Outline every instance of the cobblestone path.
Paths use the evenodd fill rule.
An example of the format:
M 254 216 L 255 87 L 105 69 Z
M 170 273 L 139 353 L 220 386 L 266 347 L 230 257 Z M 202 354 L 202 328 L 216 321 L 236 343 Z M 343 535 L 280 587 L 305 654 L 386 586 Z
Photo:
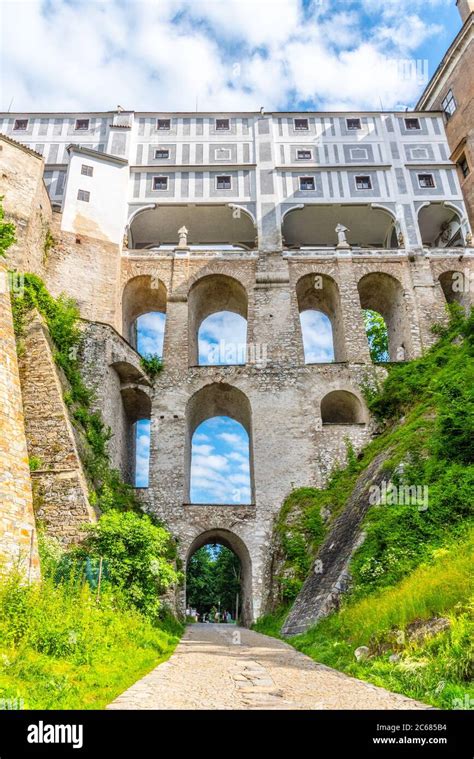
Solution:
M 360 681 L 320 664 L 281 641 L 244 628 L 221 624 L 195 624 L 189 626 L 171 658 L 138 681 L 109 705 L 108 709 L 344 709 L 425 709 L 429 707 L 419 702 Z

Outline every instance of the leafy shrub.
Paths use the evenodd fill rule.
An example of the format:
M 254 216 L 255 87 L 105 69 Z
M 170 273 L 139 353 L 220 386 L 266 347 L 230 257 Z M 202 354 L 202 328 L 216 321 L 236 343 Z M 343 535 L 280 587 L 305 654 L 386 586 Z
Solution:
M 156 377 L 163 369 L 163 362 L 161 357 L 157 354 L 147 354 L 141 357 L 140 362 L 142 367 L 152 379 Z

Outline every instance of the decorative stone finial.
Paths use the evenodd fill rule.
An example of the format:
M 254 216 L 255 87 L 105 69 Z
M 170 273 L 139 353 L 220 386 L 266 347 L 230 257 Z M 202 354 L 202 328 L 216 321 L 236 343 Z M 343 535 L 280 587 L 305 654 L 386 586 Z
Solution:
M 399 247 L 404 247 L 405 242 L 403 233 L 400 231 L 397 238 Z
M 351 231 L 343 225 L 338 223 L 335 229 L 338 237 L 338 243 L 336 247 L 338 249 L 350 249 L 351 247 L 347 240 L 346 236 L 346 232 Z
M 467 232 L 465 236 L 465 239 L 466 247 L 473 247 L 473 236 L 471 232 Z
M 179 240 L 178 243 L 178 248 L 183 249 L 187 248 L 188 247 L 187 242 L 188 231 L 186 227 L 182 226 L 178 231 Z

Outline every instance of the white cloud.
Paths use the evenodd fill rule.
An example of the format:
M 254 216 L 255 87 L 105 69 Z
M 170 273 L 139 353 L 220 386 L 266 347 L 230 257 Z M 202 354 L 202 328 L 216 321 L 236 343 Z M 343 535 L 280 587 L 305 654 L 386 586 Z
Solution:
M 305 356 L 306 363 L 330 362 L 334 360 L 334 354 L 332 328 L 329 319 L 325 315 L 320 312 L 312 310 L 302 311 L 300 315 Z
M 287 108 L 292 102 L 304 102 L 317 107 L 379 108 L 381 99 L 386 109 L 416 99 L 423 85 L 419 82 L 408 82 L 388 72 L 383 58 L 405 56 L 436 35 L 438 28 L 432 21 L 436 9 L 445 8 L 450 0 L 388 0 L 382 4 L 377 0 L 363 0 L 342 6 L 326 3 L 304 7 L 302 0 L 167 0 L 124 3 L 119 0 L 70 2 L 63 0 L 4 0 L 0 5 L 2 16 L 2 108 L 6 108 L 14 96 L 13 110 L 110 110 L 118 104 L 138 110 L 193 110 L 197 103 L 200 110 L 249 110 Z M 425 5 L 429 5 L 431 17 L 426 21 Z

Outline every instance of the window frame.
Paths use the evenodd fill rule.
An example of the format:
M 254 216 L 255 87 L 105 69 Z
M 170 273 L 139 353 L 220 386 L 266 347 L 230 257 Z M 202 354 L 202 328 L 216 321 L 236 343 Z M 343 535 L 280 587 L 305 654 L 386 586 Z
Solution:
M 441 103 L 442 108 L 447 120 L 448 120 L 453 116 L 457 109 L 457 102 L 451 87 L 450 87 L 446 95 L 443 99 Z M 448 106 L 452 106 L 450 105 L 454 104 L 454 108 L 451 110 L 448 109 Z
M 14 122 L 13 127 L 13 131 L 27 131 L 29 124 L 29 119 L 27 118 L 25 119 L 15 119 Z M 26 125 L 22 127 L 16 125 L 21 124 L 23 124 L 24 123 Z
M 155 148 L 154 151 L 154 160 L 169 160 L 170 158 L 170 152 L 169 148 Z M 166 157 L 161 156 L 161 157 L 157 156 L 157 152 L 167 153 Z
M 354 182 L 356 191 L 362 191 L 373 190 L 372 176 L 368 175 L 354 175 Z M 369 186 L 365 187 L 359 187 L 358 182 L 366 181 L 367 180 Z
M 156 124 L 155 126 L 157 131 L 170 131 L 171 129 L 171 118 L 157 118 L 156 120 Z M 167 124 L 167 126 L 163 126 L 163 124 Z
M 421 131 L 421 123 L 419 118 L 417 117 L 405 117 L 404 120 L 405 127 L 406 131 Z M 409 122 L 416 123 L 416 126 L 409 126 Z
M 76 119 L 75 122 L 74 131 L 89 131 L 90 127 L 90 120 L 89 118 L 86 118 L 82 119 Z M 77 126 L 81 123 L 85 123 L 88 125 L 86 126 Z
M 424 189 L 422 190 L 431 189 L 436 189 L 437 187 L 435 178 L 434 174 L 426 172 L 422 173 L 418 173 L 417 176 L 418 185 L 419 189 Z M 422 177 L 427 178 L 425 177 L 430 177 L 432 184 L 426 185 L 422 185 L 421 183 L 421 179 Z
M 169 178 L 168 176 L 158 175 L 154 175 L 152 178 L 152 191 L 160 192 L 164 192 L 168 190 L 169 188 Z M 159 187 L 155 186 L 156 184 L 156 180 L 164 180 L 165 182 L 166 187 Z
M 312 148 L 297 148 L 296 151 L 296 160 L 300 160 L 304 161 L 313 160 L 313 152 Z M 302 156 L 298 155 L 301 153 L 309 153 L 309 155 L 307 156 Z
M 460 171 L 463 178 L 464 180 L 468 177 L 471 172 L 470 166 L 466 156 L 464 152 L 460 157 L 456 163 Z M 467 170 L 466 172 L 463 167 L 463 166 L 464 164 Z
M 215 189 L 218 190 L 232 190 L 232 175 L 216 175 L 215 180 Z M 219 180 L 223 180 L 221 179 L 229 180 L 229 187 L 219 187 Z
M 90 191 L 79 188 L 77 194 L 77 200 L 83 202 L 90 202 L 90 195 L 91 195 Z M 82 193 L 85 197 L 80 197 Z
M 293 127 L 294 131 L 302 132 L 301 131 L 309 132 L 309 119 L 304 117 L 294 117 L 293 120 Z M 297 122 L 305 122 L 306 126 L 297 126 Z
M 349 131 L 359 131 L 362 129 L 362 125 L 361 118 L 359 117 L 346 117 L 346 129 Z M 350 122 L 357 122 L 358 126 L 349 126 Z
M 215 118 L 214 126 L 215 130 L 220 132 L 225 131 L 230 131 L 231 126 L 230 125 L 230 118 L 225 117 L 223 118 Z M 219 126 L 219 122 L 228 124 L 225 126 Z
M 93 176 L 94 167 L 86 164 L 82 164 L 81 167 L 81 175 L 91 177 Z
M 316 186 L 315 177 L 313 176 L 299 176 L 299 191 L 302 192 L 313 192 L 316 190 Z M 312 187 L 309 187 L 305 188 L 302 186 L 302 182 L 310 181 L 312 183 Z

